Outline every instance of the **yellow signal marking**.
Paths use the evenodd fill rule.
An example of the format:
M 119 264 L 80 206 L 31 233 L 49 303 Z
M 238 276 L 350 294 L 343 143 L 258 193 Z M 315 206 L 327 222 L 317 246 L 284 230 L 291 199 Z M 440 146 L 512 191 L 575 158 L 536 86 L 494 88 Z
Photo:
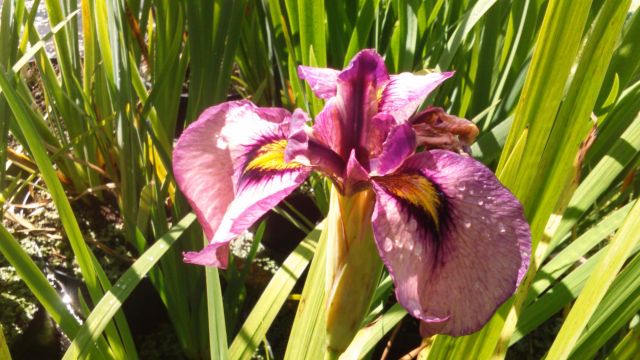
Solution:
M 299 168 L 302 165 L 293 161 L 288 163 L 284 159 L 284 155 L 287 144 L 287 140 L 282 139 L 271 143 L 268 143 L 260 147 L 255 156 L 245 167 L 245 171 L 252 170 L 283 170 Z
M 376 178 L 376 182 L 382 185 L 389 192 L 395 196 L 408 202 L 420 208 L 429 214 L 437 228 L 439 220 L 437 210 L 440 205 L 440 200 L 435 187 L 428 179 L 421 175 L 417 174 L 393 174 Z

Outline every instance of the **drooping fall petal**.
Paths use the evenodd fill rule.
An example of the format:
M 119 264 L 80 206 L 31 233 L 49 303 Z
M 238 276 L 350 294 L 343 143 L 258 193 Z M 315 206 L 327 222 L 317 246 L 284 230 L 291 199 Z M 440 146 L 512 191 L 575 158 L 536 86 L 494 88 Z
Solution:
M 177 183 L 194 211 L 208 239 L 212 238 L 221 221 L 228 206 L 233 200 L 234 187 L 232 179 L 233 173 L 233 166 L 228 146 L 221 136 L 221 132 L 225 122 L 225 115 L 231 103 L 228 103 L 209 108 L 202 113 L 197 121 L 184 131 L 177 144 L 173 153 L 173 169 Z M 226 259 L 228 252 L 228 248 L 224 247 L 209 248 L 209 257 L 216 259 Z
M 377 201 L 373 216 L 374 233 L 379 252 L 395 283 L 397 300 L 415 317 L 421 319 L 424 335 L 439 333 L 457 336 L 471 333 L 482 327 L 494 313 L 495 309 L 512 294 L 528 268 L 530 251 L 530 229 L 524 218 L 522 207 L 514 196 L 500 184 L 490 170 L 471 158 L 446 151 L 434 150 L 413 155 L 394 173 L 372 179 Z
M 435 73 L 431 73 L 424 75 L 416 75 L 407 72 L 396 75 L 392 75 L 390 82 L 384 87 L 380 101 L 380 112 L 392 115 L 399 124 L 408 120 L 431 92 L 447 79 L 453 76 L 454 72 Z
M 290 116 L 287 110 L 255 107 L 251 102 L 239 101 L 220 104 L 208 109 L 190 126 L 186 129 L 176 145 L 174 152 L 174 171 L 177 183 L 196 213 L 210 244 L 199 252 L 185 253 L 186 262 L 223 268 L 227 267 L 228 243 L 244 231 L 263 214 L 276 205 L 303 182 L 310 171 L 302 164 L 284 161 Z

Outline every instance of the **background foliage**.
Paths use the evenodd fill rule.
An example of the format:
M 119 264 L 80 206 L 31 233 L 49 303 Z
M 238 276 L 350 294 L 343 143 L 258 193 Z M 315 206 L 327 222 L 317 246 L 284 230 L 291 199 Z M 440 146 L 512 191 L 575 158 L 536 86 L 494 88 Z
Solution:
M 423 0 L 296 1 L 232 0 L 173 1 L 169 0 L 44 0 L 52 32 L 39 35 L 34 25 L 39 0 L 28 7 L 23 0 L 3 0 L 0 21 L 0 160 L 0 200 L 4 212 L 11 212 L 25 189 L 41 188 L 55 205 L 86 288 L 80 317 L 73 315 L 56 289 L 7 229 L 0 227 L 0 251 L 72 343 L 64 357 L 71 359 L 88 354 L 96 358 L 137 359 L 138 351 L 121 305 L 146 275 L 162 299 L 185 358 L 250 358 L 256 352 L 272 357 L 268 331 L 288 298 L 301 299 L 284 357 L 296 359 L 315 354 L 322 345 L 323 242 L 313 224 L 285 204 L 278 210 L 310 235 L 287 257 L 250 310 L 244 308 L 248 267 L 265 227 L 257 228 L 249 257 L 220 272 L 182 264 L 181 251 L 199 248 L 204 241 L 185 200 L 176 189 L 170 165 L 174 138 L 206 107 L 229 98 L 245 97 L 262 106 L 300 107 L 315 115 L 323 105 L 295 75 L 299 64 L 341 68 L 362 48 L 376 48 L 384 57 L 391 72 L 453 70 L 457 72 L 427 101 L 475 122 L 481 130 L 473 155 L 495 170 L 500 180 L 521 200 L 532 227 L 534 255 L 531 268 L 519 291 L 505 303 L 482 331 L 466 337 L 437 336 L 424 342 L 419 354 L 422 359 L 506 357 L 508 350 L 551 320 L 561 324 L 542 348 L 548 359 L 607 357 L 629 360 L 638 353 L 638 312 L 640 308 L 640 207 L 638 203 L 640 147 L 640 11 L 632 0 Z M 84 238 L 71 204 L 109 201 L 114 198 L 124 225 L 124 238 L 137 260 L 112 283 Z M 390 280 L 383 276 L 370 312 L 371 326 L 364 326 L 343 358 L 368 357 L 406 315 L 392 300 Z M 323 214 L 327 208 L 327 184 L 313 177 L 308 184 L 317 206 Z M 302 292 L 293 286 L 311 264 Z M 54 52 L 44 52 L 46 41 L 54 41 Z M 7 349 L 0 335 L 0 356 Z

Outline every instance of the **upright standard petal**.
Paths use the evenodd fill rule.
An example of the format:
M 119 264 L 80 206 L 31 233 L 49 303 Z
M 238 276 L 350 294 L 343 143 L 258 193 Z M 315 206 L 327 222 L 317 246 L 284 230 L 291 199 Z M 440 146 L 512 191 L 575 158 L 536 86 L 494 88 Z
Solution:
M 340 71 L 328 68 L 320 68 L 304 66 L 300 66 L 298 66 L 298 77 L 303 80 L 307 81 L 311 89 L 317 97 L 324 99 L 328 99 L 336 95 L 337 78 Z
M 415 317 L 421 319 L 424 335 L 439 333 L 457 336 L 468 334 L 478 330 L 487 322 L 497 307 L 514 292 L 529 264 L 530 246 L 530 232 L 520 204 L 514 196 L 500 184 L 490 170 L 471 158 L 446 151 L 435 150 L 412 155 L 395 173 L 373 178 L 373 186 L 376 193 L 376 204 L 373 216 L 374 235 L 381 256 L 394 280 L 398 301 Z
M 453 76 L 454 72 L 432 73 L 424 75 L 416 75 L 406 72 L 396 75 L 392 75 L 390 82 L 384 87 L 380 101 L 380 112 L 392 115 L 398 123 L 406 122 L 431 92 L 447 79 Z
M 341 141 L 342 145 L 340 155 L 347 160 L 351 149 L 355 149 L 358 160 L 367 167 L 370 156 L 371 139 L 369 135 L 372 130 L 371 120 L 378 113 L 378 91 L 390 80 L 383 60 L 374 50 L 363 50 L 355 56 L 348 67 L 338 75 L 337 95 L 335 106 L 338 111 L 339 120 L 341 131 Z
M 210 241 L 209 245 L 199 252 L 185 253 L 185 262 L 226 268 L 228 259 L 228 243 L 300 185 L 308 177 L 309 170 L 301 164 L 294 162 L 285 162 L 284 157 L 287 142 L 290 114 L 283 109 L 259 108 L 245 101 L 220 104 L 205 111 L 197 121 L 187 128 L 177 143 L 174 153 L 174 170 L 178 184 L 196 213 Z

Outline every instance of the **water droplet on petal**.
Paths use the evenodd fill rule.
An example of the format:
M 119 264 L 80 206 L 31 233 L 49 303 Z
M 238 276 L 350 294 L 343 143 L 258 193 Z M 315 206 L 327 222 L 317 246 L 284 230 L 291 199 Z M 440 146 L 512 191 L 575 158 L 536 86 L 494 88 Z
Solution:
M 412 251 L 414 247 L 414 241 L 407 241 L 405 246 L 407 250 Z
M 478 200 L 478 205 L 480 206 L 484 205 L 484 203 L 481 199 L 479 202 Z
M 466 185 L 464 183 L 460 183 L 457 187 L 458 190 L 460 191 L 464 191 L 466 189 Z
M 473 190 L 469 190 L 469 194 L 474 195 L 475 193 L 475 191 Z
M 504 224 L 500 223 L 498 225 L 499 231 L 500 233 L 504 233 L 506 232 L 506 228 Z
M 386 238 L 383 245 L 384 249 L 384 250 L 388 252 L 392 250 L 393 246 L 392 240 L 390 238 Z
M 419 317 L 421 315 L 421 311 L 419 309 L 415 309 L 412 311 L 412 315 L 415 317 Z
M 417 254 L 422 254 L 423 250 L 424 252 L 424 247 L 421 241 L 422 240 L 417 240 L 415 244 L 414 251 Z
M 470 228 L 471 227 L 471 223 L 470 221 L 466 221 L 465 220 L 464 225 L 466 228 Z

